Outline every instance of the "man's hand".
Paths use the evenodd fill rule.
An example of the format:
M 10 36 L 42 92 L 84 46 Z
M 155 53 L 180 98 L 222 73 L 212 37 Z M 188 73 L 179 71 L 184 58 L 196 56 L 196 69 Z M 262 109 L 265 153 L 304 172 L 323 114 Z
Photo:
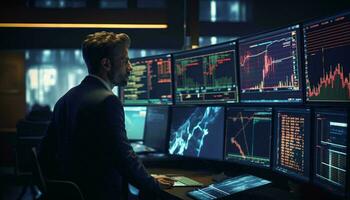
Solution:
M 157 180 L 159 184 L 162 189 L 167 189 L 171 188 L 174 184 L 174 180 L 171 178 L 167 176 L 163 175 L 153 175 L 155 174 L 151 175 Z

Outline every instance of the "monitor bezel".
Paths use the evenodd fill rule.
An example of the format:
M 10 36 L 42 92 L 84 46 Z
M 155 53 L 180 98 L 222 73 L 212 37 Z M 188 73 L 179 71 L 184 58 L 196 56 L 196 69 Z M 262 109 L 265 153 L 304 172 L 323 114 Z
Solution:
M 145 107 L 146 109 L 145 123 L 144 124 L 142 138 L 140 139 L 130 139 L 128 138 L 128 134 L 126 128 L 126 123 L 124 123 L 125 125 L 125 130 L 127 138 L 129 142 L 142 142 L 144 137 L 146 123 L 146 119 L 148 107 L 147 106 L 139 105 L 123 105 L 124 115 L 124 119 L 126 114 L 125 109 L 125 107 Z M 125 119 L 124 120 L 125 122 Z
M 349 184 L 349 172 L 347 171 L 345 177 L 346 181 L 344 187 L 344 191 L 339 190 L 338 188 L 333 188 L 335 187 L 330 185 L 326 182 L 323 182 L 323 183 L 317 180 L 316 176 L 316 172 L 315 168 L 316 164 L 316 150 L 317 149 L 313 148 L 312 152 L 311 152 L 313 156 L 312 163 L 313 163 L 312 172 L 311 176 L 312 176 L 311 182 L 316 186 L 325 190 L 331 194 L 340 197 L 345 197 L 349 191 L 347 191 L 348 189 L 347 188 Z M 316 108 L 314 109 L 314 113 L 313 120 L 315 125 L 316 123 L 316 115 L 319 113 L 325 113 L 331 115 L 344 116 L 346 123 L 349 124 L 349 110 L 346 108 L 341 109 L 340 107 L 336 107 L 336 108 L 332 107 L 334 108 Z M 314 127 L 313 134 L 314 137 L 312 138 L 313 142 L 312 146 L 314 147 L 317 144 L 316 137 L 316 127 Z M 348 145 L 349 143 L 349 125 L 347 128 L 346 144 Z M 348 170 L 349 166 L 349 156 L 346 157 L 347 170 Z M 347 146 L 346 152 L 348 156 L 349 154 L 349 147 Z
M 225 134 L 224 153 L 224 160 L 225 162 L 234 163 L 251 167 L 254 167 L 266 169 L 270 169 L 272 165 L 272 159 L 271 161 L 272 153 L 272 148 L 273 140 L 272 142 L 273 136 L 273 108 L 271 107 L 239 107 L 227 106 L 226 109 L 225 124 L 226 122 L 225 129 Z M 269 162 L 268 166 L 263 165 L 259 164 L 249 161 L 238 160 L 232 159 L 227 159 L 227 134 L 228 130 L 227 121 L 228 113 L 229 109 L 234 109 L 238 111 L 240 110 L 243 111 L 246 109 L 250 109 L 256 111 L 266 111 L 271 113 L 270 135 L 269 142 L 270 140 L 269 151 Z
M 302 43 L 302 47 L 303 53 L 302 51 L 303 57 L 302 55 L 304 69 L 303 67 L 304 77 L 303 76 L 304 81 L 304 88 L 305 104 L 308 105 L 319 106 L 323 106 L 329 104 L 335 103 L 339 104 L 340 107 L 345 106 L 347 106 L 350 102 L 350 100 L 346 101 L 335 101 L 323 100 L 325 101 L 319 100 L 309 100 L 307 99 L 306 80 L 306 53 L 305 42 L 306 38 L 305 35 L 305 31 L 306 27 L 311 25 L 339 17 L 347 15 L 349 15 L 349 21 L 350 19 L 350 10 L 346 10 L 346 11 L 339 12 L 335 14 L 326 16 L 327 17 L 319 17 L 307 20 L 302 23 L 301 26 L 303 38 Z
M 273 172 L 277 172 L 276 173 L 284 176 L 287 177 L 292 180 L 304 182 L 309 182 L 311 181 L 312 169 L 312 153 L 311 149 L 312 141 L 312 126 L 313 128 L 312 119 L 311 121 L 312 117 L 313 112 L 312 112 L 311 108 L 307 107 L 301 108 L 292 108 L 276 107 L 275 109 L 274 107 L 273 126 L 273 141 L 271 159 L 272 163 L 271 167 Z M 276 158 L 277 154 L 277 141 L 278 129 L 277 131 L 278 123 L 278 112 L 299 113 L 306 114 L 307 116 L 307 120 L 305 124 L 309 123 L 309 127 L 308 134 L 309 134 L 308 139 L 307 137 L 309 143 L 308 146 L 306 145 L 308 153 L 308 158 L 310 158 L 305 160 L 309 163 L 309 167 L 305 170 L 308 170 L 308 174 L 302 175 L 300 175 L 290 170 L 285 170 L 288 172 L 284 172 L 278 169 L 277 168 L 277 162 Z
M 231 40 L 225 42 L 198 48 L 186 50 L 175 52 L 172 54 L 173 62 L 172 64 L 173 68 L 173 77 L 174 93 L 173 97 L 175 106 L 176 105 L 196 105 L 200 104 L 209 105 L 221 104 L 221 105 L 229 103 L 235 104 L 239 103 L 239 86 L 237 62 L 238 58 L 238 49 L 237 40 Z M 236 88 L 235 86 L 236 92 L 236 99 L 222 100 L 220 101 L 219 99 L 211 101 L 204 100 L 188 101 L 182 102 L 177 100 L 177 84 L 175 68 L 175 63 L 178 56 L 181 56 L 195 53 L 212 49 L 213 49 L 214 52 L 216 48 L 220 48 L 222 47 L 229 46 L 229 45 L 233 46 L 234 55 L 235 59 L 233 62 L 235 66 L 233 66 L 235 82 Z
M 155 109 L 161 108 L 165 110 L 166 112 L 167 117 L 166 121 L 164 121 L 166 127 L 165 137 L 164 143 L 162 146 L 163 149 L 156 149 L 155 147 L 149 146 L 150 147 L 154 148 L 158 151 L 157 152 L 163 153 L 167 153 L 168 151 L 169 145 L 169 141 L 170 117 L 170 107 L 166 105 L 150 105 L 152 106 L 147 106 L 147 111 L 145 121 L 144 133 L 143 140 L 143 145 L 144 143 L 147 147 L 148 146 L 145 142 L 145 135 L 147 134 L 147 130 L 148 126 L 149 126 L 147 122 L 149 115 L 150 112 L 149 111 L 154 108 Z
M 173 71 L 172 54 L 170 53 L 166 53 L 164 54 L 154 55 L 150 56 L 140 57 L 130 59 L 130 63 L 132 64 L 136 62 L 141 61 L 152 59 L 161 58 L 169 58 L 170 60 L 171 70 L 170 68 L 171 74 L 170 93 L 172 96 L 172 98 L 167 100 L 169 101 L 166 103 L 162 103 L 161 99 L 158 99 L 160 103 L 154 103 L 150 98 L 149 93 L 148 96 L 146 99 L 142 99 L 132 100 L 136 102 L 127 102 L 131 100 L 125 100 L 124 95 L 124 88 L 126 87 L 121 87 L 120 93 L 122 94 L 123 104 L 127 106 L 132 106 L 137 105 L 141 106 L 156 105 L 173 105 L 173 98 L 174 100 L 173 93 Z M 147 69 L 147 73 L 148 75 L 148 71 Z
M 299 87 L 300 99 L 297 101 L 293 101 L 289 102 L 289 101 L 282 102 L 277 100 L 265 101 L 261 101 L 257 100 L 253 101 L 245 101 L 242 97 L 242 92 L 241 81 L 242 77 L 240 69 L 240 56 L 238 57 L 238 65 L 237 63 L 239 78 L 239 98 L 240 96 L 239 102 L 244 105 L 259 104 L 269 106 L 273 105 L 277 106 L 290 104 L 297 105 L 303 105 L 305 101 L 304 88 L 304 73 L 303 75 L 304 67 L 303 62 L 302 58 L 303 58 L 302 46 L 303 36 L 301 27 L 301 23 L 294 23 L 288 25 L 253 34 L 248 35 L 238 39 L 237 44 L 238 51 L 237 52 L 239 56 L 240 54 L 240 47 L 241 43 L 259 39 L 263 39 L 264 37 L 273 36 L 281 33 L 290 31 L 295 30 L 299 38 L 297 42 L 298 47 L 296 48 L 298 57 L 297 59 L 298 63 L 299 77 Z
M 186 155 L 171 154 L 169 151 L 170 145 L 171 132 L 173 120 L 174 115 L 173 117 L 174 110 L 178 109 L 179 108 L 186 108 L 195 109 L 199 107 L 201 108 L 202 107 L 206 108 L 207 107 L 221 107 L 223 111 L 222 112 L 223 118 L 225 119 L 226 111 L 225 106 L 221 105 L 177 105 L 171 107 L 170 118 L 169 131 L 168 135 L 169 135 L 168 141 L 168 145 L 167 154 L 171 157 L 184 158 L 188 158 L 196 160 L 200 160 L 217 161 L 223 161 L 224 159 L 224 147 L 225 137 L 224 133 L 225 129 L 225 121 L 224 119 L 222 123 L 222 134 L 223 136 L 222 141 L 222 145 L 220 158 L 217 159 L 211 158 L 198 157 Z

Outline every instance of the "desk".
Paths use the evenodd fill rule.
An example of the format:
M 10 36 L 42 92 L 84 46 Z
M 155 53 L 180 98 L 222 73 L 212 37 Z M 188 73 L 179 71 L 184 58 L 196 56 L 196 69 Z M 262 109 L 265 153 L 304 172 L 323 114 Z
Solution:
M 152 168 L 148 170 L 150 171 L 149 172 L 153 174 L 160 174 L 171 175 L 175 176 L 179 175 L 188 177 L 204 184 L 204 185 L 208 185 L 213 183 L 212 179 L 213 175 L 210 172 L 206 171 L 194 171 L 178 169 L 166 168 Z M 169 189 L 166 189 L 163 191 L 169 194 L 169 199 L 176 199 L 193 200 L 193 199 L 187 196 L 187 192 L 197 188 L 199 187 L 173 187 Z
M 297 196 L 287 191 L 282 190 L 272 186 L 265 186 L 267 187 L 256 188 L 247 192 L 238 193 L 233 196 L 232 199 L 262 199 L 266 200 L 268 199 L 275 200 L 279 199 L 294 200 L 300 199 Z M 171 168 L 148 168 L 149 172 L 153 174 L 162 174 L 181 175 L 186 176 L 202 183 L 206 186 L 213 183 L 213 178 L 215 174 L 207 171 L 201 170 L 196 171 L 190 170 L 179 169 Z M 195 189 L 198 187 L 175 187 L 163 190 L 165 195 L 166 195 L 167 199 L 176 200 L 182 199 L 185 200 L 194 200 L 188 196 L 187 197 L 187 192 Z

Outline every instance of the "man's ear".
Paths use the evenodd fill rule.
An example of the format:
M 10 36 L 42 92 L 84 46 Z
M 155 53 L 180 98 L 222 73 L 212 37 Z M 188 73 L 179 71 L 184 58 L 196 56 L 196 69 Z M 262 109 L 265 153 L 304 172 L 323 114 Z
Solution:
M 101 66 L 107 71 L 110 71 L 111 69 L 111 64 L 110 59 L 106 58 L 102 58 L 100 64 L 101 62 Z

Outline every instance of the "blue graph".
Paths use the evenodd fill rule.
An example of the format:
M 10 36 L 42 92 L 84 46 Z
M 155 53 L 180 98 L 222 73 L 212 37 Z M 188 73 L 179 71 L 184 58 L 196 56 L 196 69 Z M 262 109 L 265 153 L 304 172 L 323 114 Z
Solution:
M 174 154 L 193 157 L 197 157 L 222 160 L 223 151 L 223 137 L 224 107 L 178 107 L 173 110 L 171 130 L 169 145 L 169 153 Z

